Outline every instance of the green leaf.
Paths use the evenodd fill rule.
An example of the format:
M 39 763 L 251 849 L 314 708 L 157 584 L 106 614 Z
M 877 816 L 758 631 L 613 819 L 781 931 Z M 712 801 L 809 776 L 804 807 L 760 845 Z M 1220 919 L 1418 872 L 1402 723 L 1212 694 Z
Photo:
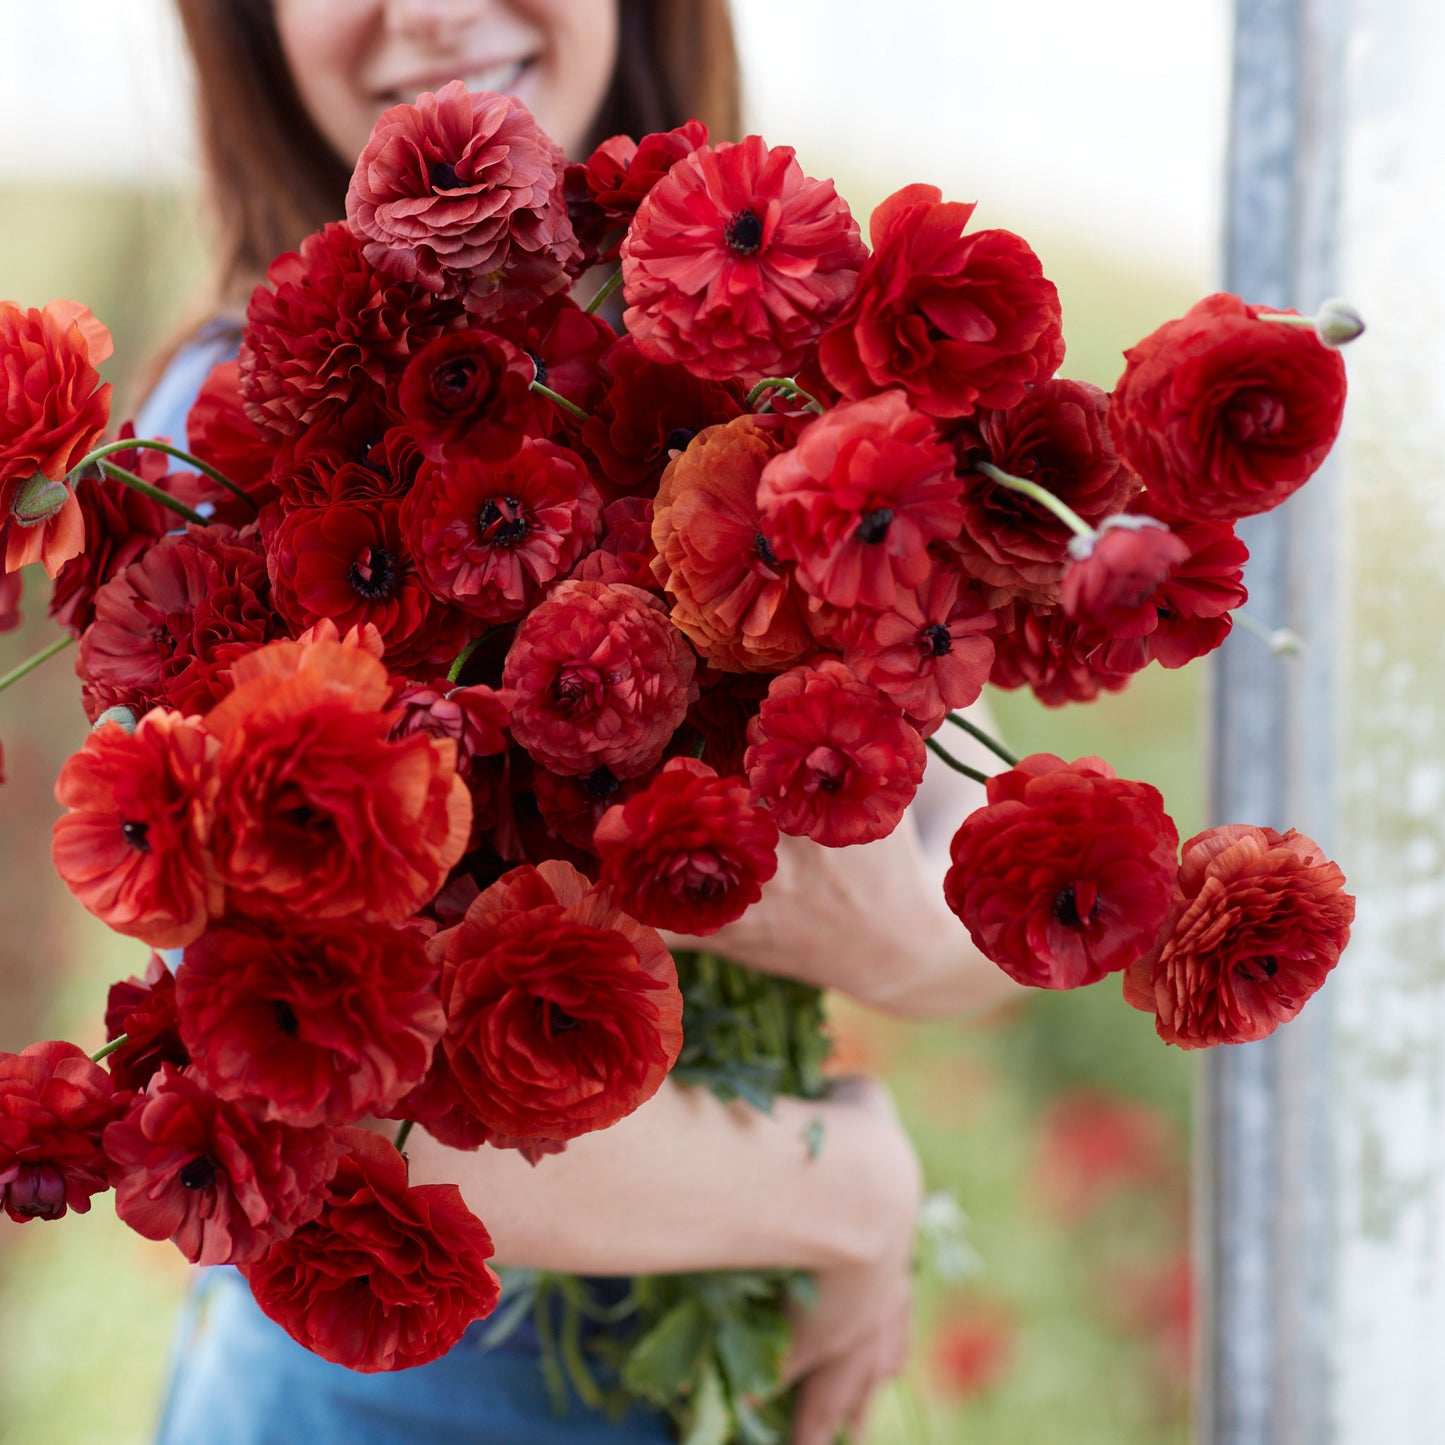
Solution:
M 694 1296 L 675 1304 L 634 1346 L 623 1369 L 623 1382 L 628 1389 L 660 1406 L 667 1406 L 690 1387 L 709 1345 L 708 1321 L 700 1301 Z
M 730 1314 L 720 1321 L 717 1330 L 717 1354 L 733 1394 L 738 1396 L 768 1398 L 781 1388 L 781 1367 L 789 1342 L 787 1322 L 778 1313 L 757 1309 L 746 1312 Z
M 680 1445 L 728 1445 L 732 1430 L 733 1420 L 721 1375 L 713 1363 L 709 1361 L 704 1367 L 698 1382 L 691 1420 Z
M 791 1413 L 784 1402 L 774 1401 L 769 1404 L 770 1413 L 779 1421 L 777 1425 L 769 1423 L 757 1409 L 745 1399 L 735 1396 L 732 1402 L 739 1439 L 742 1445 L 783 1445 L 791 1422 Z

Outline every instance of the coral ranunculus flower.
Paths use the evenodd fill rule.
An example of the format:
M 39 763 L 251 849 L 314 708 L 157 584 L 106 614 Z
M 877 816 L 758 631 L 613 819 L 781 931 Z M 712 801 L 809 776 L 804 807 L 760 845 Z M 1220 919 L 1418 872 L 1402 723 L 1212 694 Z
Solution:
M 221 893 L 211 878 L 206 848 L 209 819 L 206 800 L 215 745 L 195 720 L 157 710 L 143 717 L 133 734 L 112 721 L 102 725 L 64 765 L 56 785 L 56 799 L 70 811 L 55 823 L 52 851 L 56 869 L 81 904 L 115 930 L 159 947 L 180 947 L 192 942 L 220 910 Z
M 442 991 L 448 1022 L 444 1045 L 454 1078 L 471 1111 L 493 1131 L 515 1141 L 564 1141 L 615 1123 L 654 1095 L 681 1048 L 681 1001 L 673 960 L 657 933 L 619 910 L 606 890 L 593 885 L 570 864 L 555 861 L 513 869 L 475 899 L 462 923 L 434 937 L 431 954 L 443 964 Z
M 657 550 L 656 577 L 669 596 L 672 620 L 706 659 L 721 669 L 776 673 L 818 651 L 807 620 L 806 597 L 794 579 L 793 563 L 778 560 L 768 539 L 757 501 L 758 483 L 765 466 L 787 443 L 763 418 L 741 417 L 700 433 L 666 471 L 653 508 L 653 538 Z
M 627 328 L 643 354 L 655 360 L 681 363 L 698 376 L 716 379 L 790 375 L 849 298 L 866 255 L 855 220 L 831 183 L 805 177 L 790 146 L 770 147 L 757 135 L 738 143 L 701 148 L 675 163 L 641 203 L 621 249 Z
M 499 1281 L 487 1263 L 494 1250 L 485 1226 L 470 1212 L 455 1184 L 408 1186 L 406 1162 L 390 1142 L 362 1129 L 343 1129 L 336 1136 L 345 1149 L 319 1218 L 299 1229 L 243 1270 L 261 1310 L 315 1355 L 361 1373 L 403 1369 L 435 1360 L 458 1343 L 470 1323 L 489 1314 L 499 1300 Z
M 109 1188 L 109 1165 L 102 1147 L 103 1129 L 117 1117 L 118 1106 L 112 1079 L 76 1045 L 59 1040 L 28 1045 L 19 1055 L 0 1051 L 0 1208 L 13 1220 L 58 1219 L 68 1211 L 88 1213 L 92 1196 Z
M 203 725 L 221 744 L 215 761 L 210 843 L 215 875 L 227 890 L 228 907 L 257 918 L 345 919 L 398 924 L 435 894 L 467 845 L 472 815 L 466 786 L 457 775 L 452 740 L 416 735 L 391 740 L 390 684 L 385 667 L 368 651 L 330 641 L 274 643 L 237 661 L 234 691 L 207 716 Z
M 1125 999 L 1136 1008 L 1155 1014 L 1157 1033 L 1166 1041 L 1188 1049 L 1259 1040 L 1296 1015 L 1321 986 L 1348 941 L 1356 900 L 1344 890 L 1344 875 L 1306 835 L 1246 825 L 1230 825 L 1206 830 L 1184 844 L 1172 920 L 1160 945 L 1131 966 L 1124 980 Z
M 420 94 L 415 104 L 394 106 L 381 114 L 354 170 L 346 200 L 348 223 L 366 243 L 365 254 L 371 263 L 435 292 L 463 290 L 469 310 L 480 319 L 530 308 L 569 285 L 568 269 L 581 253 L 568 217 L 563 184 L 565 157 L 516 98 L 492 92 L 469 93 L 462 81 L 452 81 L 435 93 Z
M 753 804 L 745 777 L 718 777 L 713 769 L 692 758 L 672 758 L 644 790 L 608 810 L 597 827 L 593 840 L 602 864 L 599 882 L 612 888 L 616 902 L 646 924 L 692 935 L 705 935 L 740 917 L 761 895 L 761 887 L 775 874 L 778 828 L 769 813 Z
M 769 808 L 783 833 L 811 838 L 828 847 L 873 841 L 890 833 L 917 791 L 927 757 L 922 737 L 903 718 L 897 704 L 872 685 L 861 682 L 845 664 L 830 657 L 814 665 L 795 667 L 775 678 L 749 727 L 745 765 L 754 798 Z
M 1231 521 L 1276 507 L 1306 482 L 1324 460 L 1341 426 L 1346 387 L 1345 365 L 1337 349 L 1325 346 L 1312 330 L 1262 319 L 1265 309 L 1220 292 L 1197 303 L 1183 317 L 1165 324 L 1126 353 L 1127 366 L 1113 393 L 1108 423 L 1120 455 L 1143 479 L 1155 504 L 1182 519 Z
M 1120 778 L 1098 757 L 1067 763 L 1052 755 L 1036 754 L 987 782 L 987 803 L 966 818 L 953 839 L 944 889 L 948 905 L 968 929 L 976 946 L 1019 983 L 1062 990 L 1091 983 L 1134 962 L 1152 949 L 1169 914 L 1176 868 L 1177 832 L 1153 786 Z
M 882 202 L 869 219 L 872 252 L 859 275 L 857 292 L 841 321 L 823 338 L 819 358 L 828 380 L 850 399 L 901 386 L 913 407 L 938 418 L 963 416 L 978 407 L 1007 408 L 1019 403 L 1028 384 L 1050 379 L 1065 356 L 1057 288 L 1044 277 L 1037 256 L 1021 238 L 1001 229 L 962 234 L 975 206 L 945 202 L 936 186 L 908 185 Z
M 213 1096 L 191 1074 L 164 1063 L 143 1094 L 134 1096 L 124 1117 L 106 1127 L 103 1144 L 113 1167 L 117 1215 L 145 1238 L 173 1241 L 184 1256 L 194 1264 L 245 1264 L 320 1211 L 325 1185 L 337 1166 L 337 1147 L 332 1132 L 257 1121 L 244 1109 Z

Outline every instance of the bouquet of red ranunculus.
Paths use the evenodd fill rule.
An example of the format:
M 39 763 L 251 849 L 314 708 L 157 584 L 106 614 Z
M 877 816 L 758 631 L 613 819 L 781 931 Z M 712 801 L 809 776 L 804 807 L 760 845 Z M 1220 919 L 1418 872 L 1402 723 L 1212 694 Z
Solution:
M 1308 319 L 1216 294 L 1133 347 L 1114 393 L 1055 376 L 1064 354 L 1058 296 L 1028 245 L 924 185 L 905 186 L 872 213 L 869 247 L 836 190 L 757 137 L 711 147 L 697 122 L 637 141 L 617 136 L 571 166 L 516 100 L 454 85 L 384 113 L 354 171 L 346 215 L 276 261 L 252 298 L 238 359 L 214 370 L 189 415 L 190 452 L 108 427 L 107 332 L 81 305 L 0 306 L 0 628 L 14 621 L 21 565 L 41 561 L 55 582 L 51 612 L 79 643 L 77 670 L 93 732 L 60 774 L 54 861 L 81 903 L 117 930 L 186 957 L 112 988 L 100 1053 L 53 1041 L 0 1057 L 0 1202 L 13 1219 L 56 1218 L 111 1187 L 122 1219 L 198 1262 L 238 1264 L 264 1310 L 310 1349 L 358 1370 L 395 1369 L 439 1356 L 498 1301 L 487 1233 L 452 1185 L 409 1186 L 401 1143 L 414 1122 L 454 1148 L 518 1148 L 535 1162 L 649 1099 L 684 1051 L 683 990 L 658 928 L 704 936 L 741 916 L 773 875 L 779 831 L 837 847 L 885 837 L 917 791 L 928 753 L 966 772 L 937 736 L 992 681 L 1058 704 L 1118 688 L 1152 660 L 1175 668 L 1219 645 L 1245 595 L 1235 520 L 1280 504 L 1316 470 L 1338 432 L 1346 387 L 1337 345 L 1361 328 L 1339 305 Z M 1239 824 L 1180 842 L 1158 792 L 1093 758 L 1014 757 L 986 738 L 1005 765 L 954 839 L 946 898 L 979 948 L 1021 983 L 1071 989 L 1122 972 L 1127 1002 L 1155 1014 L 1161 1038 L 1188 1048 L 1261 1038 L 1300 1009 L 1338 959 L 1353 913 L 1340 870 L 1299 834 Z M 710 960 L 688 959 L 689 1021 L 750 1016 Z M 730 1087 L 752 1098 L 810 1073 L 779 1067 L 760 1091 L 752 1056 Z M 567 294 L 579 276 L 621 262 L 585 308 Z M 599 314 L 619 284 L 626 303 L 622 336 Z M 395 1147 L 359 1120 L 402 1120 Z

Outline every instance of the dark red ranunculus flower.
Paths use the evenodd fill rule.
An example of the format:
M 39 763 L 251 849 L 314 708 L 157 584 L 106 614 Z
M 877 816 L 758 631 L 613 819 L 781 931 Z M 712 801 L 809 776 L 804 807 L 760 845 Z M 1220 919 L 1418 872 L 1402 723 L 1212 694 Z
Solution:
M 112 1042 L 124 1035 L 127 1041 L 106 1056 L 105 1063 L 117 1088 L 141 1092 L 163 1063 L 170 1063 L 180 1070 L 188 1066 L 191 1060 L 181 1038 L 176 1003 L 175 977 L 158 954 L 152 953 L 143 978 L 132 977 L 112 985 L 108 993 L 105 1020 L 107 1042 Z
M 117 1216 L 147 1239 L 172 1241 L 186 1258 L 195 1264 L 246 1264 L 320 1211 L 326 1182 L 337 1167 L 337 1148 L 333 1132 L 257 1121 L 244 1109 L 210 1094 L 192 1074 L 164 1063 L 143 1094 L 134 1096 L 124 1116 L 106 1127 L 103 1146 L 112 1166 Z
M 349 223 L 366 244 L 365 253 L 372 264 L 435 292 L 462 290 L 470 313 L 483 321 L 504 312 L 525 311 L 569 285 L 568 269 L 581 254 L 568 218 L 563 183 L 565 157 L 516 98 L 491 92 L 469 94 L 463 82 L 453 81 L 434 94 L 422 93 L 416 103 L 392 107 L 380 116 L 353 172 L 345 206 Z
M 89 1212 L 91 1197 L 110 1188 L 109 1165 L 102 1147 L 103 1129 L 116 1118 L 119 1105 L 112 1078 L 73 1043 L 48 1041 L 30 1045 L 17 1054 L 0 1051 L 0 1208 L 13 1220 L 58 1219 L 68 1211 Z
M 1119 453 L 1143 479 L 1156 505 L 1181 518 L 1230 522 L 1278 506 L 1316 471 L 1338 435 L 1345 400 L 1346 374 L 1339 350 L 1325 346 L 1311 330 L 1263 319 L 1267 310 L 1220 292 L 1197 303 L 1182 318 L 1166 323 L 1126 353 L 1127 366 L 1113 393 L 1108 423 Z
M 331 1182 L 321 1214 L 243 1269 L 260 1309 L 310 1351 L 333 1363 L 361 1372 L 403 1369 L 437 1359 L 458 1343 L 470 1323 L 491 1313 L 499 1298 L 499 1282 L 487 1262 L 493 1254 L 492 1240 L 453 1184 L 408 1186 L 405 1160 L 389 1142 L 360 1128 L 336 1131 L 345 1152 Z
M 1022 400 L 1027 385 L 1050 379 L 1065 356 L 1057 288 L 1044 276 L 1037 256 L 1021 238 L 1003 229 L 963 234 L 975 205 L 943 202 L 938 188 L 915 183 L 893 194 L 876 207 L 869 222 L 872 253 L 859 274 L 857 292 L 836 326 L 822 340 L 818 358 L 827 377 L 846 396 L 854 399 L 899 386 L 916 409 L 938 418 L 964 416 L 979 407 L 1008 408 Z
M 698 668 L 699 697 L 689 710 L 683 727 L 673 741 L 675 750 L 697 756 L 723 776 L 745 772 L 744 759 L 747 746 L 747 729 L 772 680 L 763 674 L 721 672 L 705 663 Z
M 931 572 L 930 542 L 955 538 L 963 522 L 952 452 L 939 438 L 930 419 L 909 407 L 902 394 L 896 391 L 835 407 L 803 430 L 795 446 L 766 463 L 756 497 L 774 553 L 797 564 L 796 578 L 805 591 L 831 606 L 882 608 L 892 606 L 899 592 L 919 587 Z
M 343 632 L 369 623 L 377 628 L 385 645 L 385 659 L 392 669 L 447 669 L 469 639 L 473 624 L 467 614 L 433 598 L 415 561 L 416 553 L 403 532 L 401 504 L 394 500 L 355 503 L 335 502 L 323 507 L 292 510 L 265 529 L 272 600 L 277 611 L 298 633 L 327 617 Z
M 562 861 L 514 869 L 476 898 L 462 923 L 434 937 L 431 953 L 442 962 L 442 993 L 449 1025 L 443 1042 L 456 1084 L 473 1113 L 490 1129 L 513 1140 L 564 1141 L 617 1122 L 653 1095 L 675 1061 L 681 1045 L 681 1000 L 672 959 L 657 933 L 619 910 L 609 894 Z
M 139 716 L 154 706 L 170 706 L 189 714 L 205 712 L 230 689 L 232 664 L 241 656 L 284 632 L 272 608 L 264 554 L 258 534 L 215 525 L 187 527 L 184 532 L 166 535 L 100 589 L 95 598 L 95 620 L 81 637 L 76 669 L 82 680 L 82 700 L 92 723 L 109 707 L 123 705 Z
M 550 831 L 567 844 L 587 856 L 587 861 L 574 860 L 583 871 L 596 873 L 593 839 L 597 825 L 609 809 L 646 788 L 654 773 L 620 780 L 609 768 L 601 767 L 588 774 L 564 776 L 534 766 L 530 780 L 532 794 L 541 817 Z
M 1100 758 L 1081 758 L 1070 764 L 1050 754 L 1035 754 L 987 782 L 987 803 L 966 818 L 953 839 L 944 897 L 981 951 L 1021 984 L 1058 989 L 1077 988 L 1127 966 L 1153 948 L 1170 911 L 1179 836 L 1156 788 L 1121 778 Z
M 269 480 L 275 449 L 246 411 L 242 395 L 239 359 L 233 358 L 217 364 L 207 376 L 186 418 L 188 448 L 194 456 L 214 467 L 249 495 L 259 508 L 272 499 L 275 490 Z M 205 489 L 203 498 L 214 505 L 213 518 L 241 527 L 254 518 L 256 511 L 207 479 L 200 479 L 198 485 Z
M 806 598 L 794 577 L 794 564 L 776 556 L 757 502 L 759 480 L 766 466 L 786 446 L 786 437 L 767 419 L 744 416 L 701 432 L 665 472 L 654 504 L 652 537 L 657 550 L 656 579 L 668 594 L 671 619 L 709 662 L 722 669 L 774 673 L 807 658 L 819 649 L 808 624 Z
M 461 308 L 382 270 L 363 254 L 363 242 L 344 224 L 337 221 L 308 237 L 297 252 L 284 253 L 268 267 L 266 284 L 256 288 L 250 300 L 239 360 L 239 384 L 248 414 L 270 440 L 284 440 L 329 423 L 359 401 L 381 406 L 415 352 L 440 333 L 465 323 Z
M 1120 653 L 1106 646 L 1098 633 L 1070 621 L 1060 607 L 1036 607 L 1017 599 L 997 611 L 998 629 L 994 635 L 995 655 L 989 683 L 1008 691 L 1028 686 L 1042 704 L 1052 707 L 1093 700 L 1102 691 L 1118 691 L 1127 686 L 1131 676 L 1148 662 L 1148 654 L 1137 646 Z
M 1172 917 L 1160 943 L 1131 965 L 1124 979 L 1124 998 L 1136 1008 L 1155 1014 L 1158 1036 L 1185 1049 L 1259 1040 L 1296 1015 L 1321 986 L 1347 944 L 1356 906 L 1340 869 L 1305 835 L 1246 825 L 1229 825 L 1205 830 L 1184 844 Z
M 398 396 L 402 413 L 423 455 L 434 462 L 462 454 L 489 462 L 501 461 L 516 452 L 526 434 L 540 434 L 530 387 L 535 371 L 533 363 L 506 338 L 478 327 L 440 336 L 413 357 L 402 377 Z
M 640 204 L 620 251 L 626 301 L 625 325 L 645 356 L 680 363 L 700 377 L 752 379 L 792 373 L 849 298 L 866 255 L 855 220 L 831 183 L 805 177 L 790 146 L 768 147 L 761 137 L 749 136 L 739 143 L 700 148 L 676 162 Z
M 580 558 L 569 575 L 572 580 L 611 583 L 622 583 L 648 590 L 659 590 L 652 566 L 657 555 L 652 535 L 654 516 L 654 499 L 641 497 L 623 497 L 606 505 L 602 512 L 600 537 L 596 546 Z
M 873 685 L 862 683 L 844 663 L 830 657 L 810 666 L 797 666 L 776 677 L 749 728 L 745 766 L 754 799 L 768 806 L 782 832 L 811 838 L 827 846 L 841 846 L 878 839 L 891 832 L 918 788 L 926 758 L 923 740 L 893 701 Z
M 386 410 L 359 405 L 331 426 L 319 426 L 277 452 L 272 474 L 282 512 L 341 503 L 362 503 L 401 499 L 410 488 L 422 460 L 410 432 Z
M 602 357 L 617 343 L 617 333 L 603 316 L 586 311 L 566 294 L 558 293 L 527 312 L 498 317 L 492 324 L 495 330 L 525 354 L 533 369 L 529 376 L 583 410 L 596 386 Z M 529 431 L 550 437 L 565 432 L 570 439 L 581 430 L 581 420 L 538 391 L 529 392 Z
M 426 956 L 425 939 L 417 929 L 338 921 L 322 926 L 235 920 L 212 927 L 189 948 L 176 985 L 181 1029 L 198 1077 L 216 1094 L 241 1105 L 255 1117 L 301 1126 L 347 1124 L 390 1107 L 421 1081 L 446 1023 L 438 993 L 438 971 Z
M 653 493 L 667 465 L 701 430 L 746 414 L 744 388 L 733 378 L 709 380 L 693 375 L 686 367 L 646 358 L 630 336 L 624 336 L 609 349 L 602 361 L 603 389 L 588 408 L 591 414 L 582 427 L 582 442 L 595 458 L 611 494 Z
M 669 624 L 662 602 L 645 592 L 628 586 L 568 581 L 559 584 L 523 621 L 507 655 L 502 681 L 517 694 L 512 716 L 513 737 L 542 765 L 560 774 L 587 774 L 607 766 L 619 777 L 634 776 L 654 768 L 695 696 L 695 657 L 681 633 Z
M 926 584 L 911 592 L 899 591 L 893 607 L 875 612 L 859 608 L 847 615 L 838 634 L 846 663 L 862 681 L 878 688 L 900 706 L 906 720 L 925 737 L 936 731 L 950 711 L 970 705 L 980 696 L 993 664 L 995 615 L 957 569 L 938 560 Z
M 380 660 L 360 647 L 324 641 L 273 643 L 236 663 L 234 691 L 205 718 L 204 727 L 220 744 L 214 766 L 210 844 L 214 877 L 226 888 L 228 909 L 251 917 L 400 923 L 435 894 L 466 848 L 471 820 L 467 788 L 455 771 L 455 744 L 419 734 L 391 740 L 390 681 Z
M 519 619 L 535 604 L 549 584 L 565 574 L 598 537 L 602 500 L 578 454 L 545 440 L 527 440 L 512 456 L 490 462 L 467 456 L 424 466 L 403 510 L 403 526 L 413 554 L 434 594 L 491 623 Z
M 56 798 L 69 812 L 55 823 L 52 852 L 56 869 L 80 903 L 112 928 L 160 948 L 190 944 L 220 911 L 221 895 L 210 873 L 206 844 L 209 827 L 208 796 L 214 745 L 196 721 L 159 709 L 144 716 L 132 734 L 115 722 L 104 723 L 63 766 L 56 785 Z
M 1158 627 L 1157 599 L 1176 570 L 1189 560 L 1189 546 L 1164 523 L 1150 517 L 1129 513 L 1106 518 L 1090 544 L 1078 539 L 1070 548 L 1072 560 L 1062 583 L 1060 599 L 1065 614 L 1077 623 L 1106 632 L 1113 639 L 1126 640 L 1146 636 Z
M 761 895 L 762 886 L 776 873 L 778 828 L 768 812 L 752 803 L 746 777 L 719 777 L 712 768 L 692 758 L 672 758 L 644 790 L 608 810 L 596 828 L 594 843 L 601 862 L 600 883 L 611 888 L 618 905 L 649 925 L 692 935 L 705 935 L 740 917 Z
M 1115 453 L 1108 432 L 1108 397 L 1100 388 L 1078 381 L 1054 380 L 1030 388 L 1021 402 L 1007 411 L 983 410 L 952 430 L 951 439 L 958 458 L 964 521 L 953 544 L 966 570 L 994 588 L 1038 602 L 1056 603 L 1068 562 L 1068 548 L 1073 535 L 1068 526 L 1035 501 L 992 480 L 977 467 L 984 462 L 1043 487 L 1066 504 L 1091 526 L 1126 508 L 1139 491 L 1139 483 Z

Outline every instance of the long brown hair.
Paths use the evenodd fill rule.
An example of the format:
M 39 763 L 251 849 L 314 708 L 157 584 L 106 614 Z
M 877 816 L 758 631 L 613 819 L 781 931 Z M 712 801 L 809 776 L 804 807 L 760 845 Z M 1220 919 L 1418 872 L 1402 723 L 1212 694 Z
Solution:
M 270 0 L 176 0 L 196 67 L 199 130 L 217 239 L 217 265 L 207 312 L 237 311 L 271 260 L 326 223 L 342 217 L 353 158 L 339 158 L 315 127 L 297 93 L 282 50 Z M 619 0 L 619 58 L 615 76 L 596 123 L 595 140 L 617 133 L 641 134 L 672 128 L 693 115 L 705 121 L 714 140 L 735 138 L 739 129 L 739 84 L 735 46 L 727 0 Z

